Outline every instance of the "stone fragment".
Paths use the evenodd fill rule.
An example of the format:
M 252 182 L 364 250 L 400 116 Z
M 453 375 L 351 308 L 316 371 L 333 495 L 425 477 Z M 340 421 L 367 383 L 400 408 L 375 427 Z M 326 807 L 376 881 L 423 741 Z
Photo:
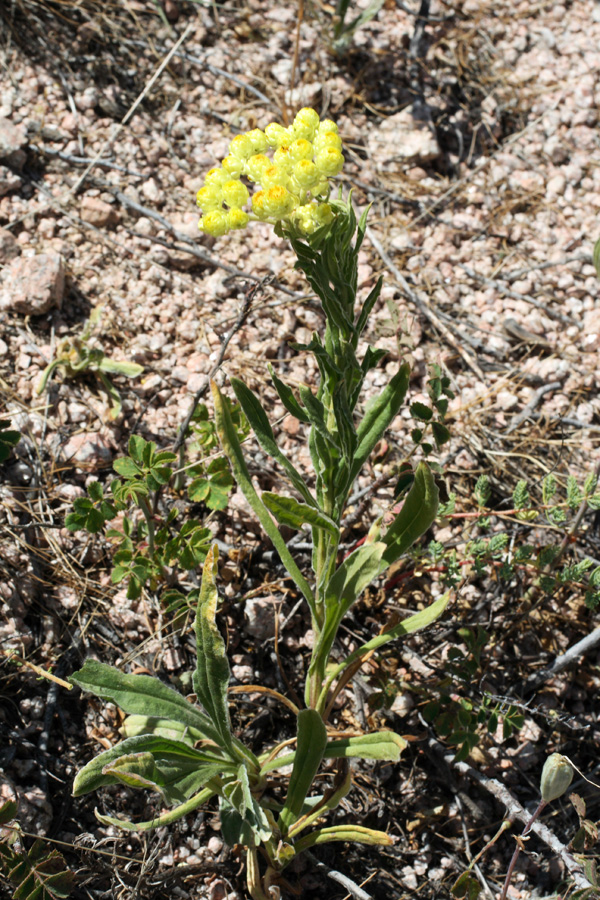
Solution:
M 15 126 L 8 118 L 0 118 L 0 160 L 18 169 L 22 168 L 26 160 L 26 156 L 24 148 L 28 142 L 24 131 L 21 127 Z
M 260 640 L 267 640 L 275 635 L 275 616 L 277 613 L 274 603 L 274 597 L 266 598 L 252 598 L 247 600 L 244 608 L 245 610 L 246 622 L 245 630 L 251 635 Z
M 104 466 L 112 461 L 113 453 L 106 438 L 97 432 L 88 433 L 84 432 L 72 436 L 63 447 L 63 454 L 66 460 L 72 463 L 83 464 L 86 470 L 94 471 Z
M 22 182 L 21 178 L 8 167 L 0 165 L 0 197 L 5 195 L 11 191 L 17 189 L 21 186 Z
M 81 217 L 83 221 L 99 228 L 114 225 L 120 220 L 117 211 L 108 203 L 96 197 L 91 197 L 87 196 L 83 198 L 81 205 Z
M 17 257 L 21 251 L 18 243 L 13 234 L 8 229 L 0 228 L 0 265 L 5 265 Z
M 58 254 L 50 253 L 16 259 L 4 270 L 2 286 L 0 290 L 0 310 L 8 310 L 25 315 L 43 315 L 54 307 L 61 308 L 65 284 L 65 267 L 63 258 Z
M 368 139 L 368 150 L 378 170 L 387 172 L 398 171 L 408 164 L 426 163 L 437 159 L 441 154 L 430 112 L 426 107 L 418 107 L 413 106 L 383 120 L 379 127 L 373 130 Z

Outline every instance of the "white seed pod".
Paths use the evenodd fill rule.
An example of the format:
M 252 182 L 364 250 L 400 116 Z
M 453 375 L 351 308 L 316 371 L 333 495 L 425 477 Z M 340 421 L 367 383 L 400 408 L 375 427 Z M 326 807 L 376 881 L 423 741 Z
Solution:
M 562 796 L 569 787 L 572 781 L 574 771 L 573 767 L 567 758 L 561 754 L 557 753 L 552 753 L 545 762 L 542 772 L 540 787 L 542 798 L 545 802 L 550 802 Z

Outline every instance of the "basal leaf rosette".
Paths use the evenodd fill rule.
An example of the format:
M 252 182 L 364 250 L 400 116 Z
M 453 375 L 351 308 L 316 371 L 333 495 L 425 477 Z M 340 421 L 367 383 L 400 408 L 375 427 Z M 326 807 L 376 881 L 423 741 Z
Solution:
M 341 142 L 336 124 L 328 118 L 321 121 L 317 112 L 310 108 L 303 108 L 297 113 L 291 126 L 287 128 L 277 123 L 270 123 L 264 130 L 256 129 L 238 135 L 230 142 L 228 155 L 222 160 L 221 166 L 211 169 L 205 177 L 204 184 L 197 194 L 197 203 L 203 213 L 199 223 L 200 231 L 215 237 L 221 236 L 232 230 L 244 228 L 251 220 L 268 222 L 280 228 L 282 232 L 311 235 L 334 219 L 334 211 L 329 203 L 330 179 L 341 172 L 344 161 Z M 257 188 L 251 193 L 248 186 Z

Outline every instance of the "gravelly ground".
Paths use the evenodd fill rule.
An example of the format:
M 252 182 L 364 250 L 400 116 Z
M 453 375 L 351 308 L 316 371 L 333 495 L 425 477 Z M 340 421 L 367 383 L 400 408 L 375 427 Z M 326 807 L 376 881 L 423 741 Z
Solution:
M 437 361 L 452 378 L 451 443 L 445 456 L 448 481 L 466 503 L 477 474 L 488 471 L 502 497 L 522 475 L 536 481 L 549 471 L 586 475 L 597 463 L 600 428 L 600 303 L 591 254 L 599 229 L 600 181 L 598 125 L 600 16 L 593 2 L 431 2 L 430 19 L 420 30 L 415 6 L 388 1 L 338 58 L 330 52 L 331 6 L 306 2 L 294 65 L 297 5 L 268 0 L 187 4 L 164 0 L 168 27 L 147 3 L 85 4 L 62 20 L 48 4 L 19 1 L 3 18 L 0 120 L 0 377 L 3 413 L 27 436 L 4 473 L 1 646 L 45 667 L 64 654 L 76 634 L 79 650 L 176 674 L 190 662 L 188 644 L 165 639 L 155 597 L 132 601 L 109 583 L 103 542 L 64 531 L 63 518 L 91 478 L 105 480 L 133 429 L 167 447 L 173 440 L 256 279 L 270 278 L 257 293 L 249 316 L 228 345 L 221 376 L 240 375 L 264 397 L 288 450 L 302 467 L 309 462 L 301 431 L 276 402 L 268 380 L 268 361 L 294 385 L 315 375 L 289 342 L 306 342 L 321 321 L 285 243 L 262 223 L 215 241 L 198 234 L 194 194 L 235 133 L 284 119 L 306 104 L 337 121 L 345 146 L 344 189 L 352 187 L 358 208 L 373 203 L 358 280 L 366 293 L 382 272 L 386 283 L 365 339 L 389 350 L 381 368 L 371 374 L 366 393 L 378 391 L 405 354 L 414 362 L 412 400 L 421 399 L 429 365 Z M 367 885 L 373 897 L 446 896 L 453 879 L 467 865 L 466 833 L 476 853 L 503 811 L 467 782 L 452 786 L 420 745 L 401 772 L 361 772 L 352 805 L 365 822 L 390 827 L 397 840 L 392 851 L 328 853 L 321 857 Z M 7 739 L 5 792 L 19 795 L 23 823 L 69 843 L 85 830 L 102 840 L 89 802 L 69 804 L 63 785 L 95 748 L 116 738 L 117 718 L 81 701 L 49 701 L 45 685 L 11 669 L 1 721 Z M 543 605 L 511 637 L 519 596 L 504 598 L 489 586 L 471 585 L 439 637 L 410 646 L 427 660 L 448 641 L 453 624 L 481 624 L 494 631 L 488 675 L 498 692 L 514 698 L 530 670 L 592 629 L 594 621 L 576 596 Z M 595 740 L 597 659 L 593 650 L 582 668 L 546 684 L 518 740 L 489 747 L 473 761 L 529 802 L 546 752 L 560 745 L 589 766 Z M 168 864 L 199 866 L 177 876 L 178 896 L 235 899 L 245 890 L 211 813 L 157 838 L 117 843 L 121 856 L 148 854 L 142 896 L 173 896 Z M 41 397 L 35 391 L 60 339 L 78 334 L 93 308 L 103 308 L 91 345 L 145 368 L 141 378 L 117 380 L 124 404 L 115 422 L 94 378 L 54 379 Z M 277 684 L 273 655 L 256 634 L 248 641 L 237 596 L 270 575 L 267 563 L 243 579 L 232 554 L 225 594 L 235 678 Z M 513 898 L 552 894 L 561 879 L 560 865 L 540 843 L 516 876 Z M 80 896 L 135 896 L 135 878 L 116 866 L 123 888 L 109 880 L 115 873 L 80 853 L 69 860 L 88 878 Z M 259 545 L 259 534 L 239 494 L 232 495 L 229 515 L 210 519 L 216 536 L 227 546 Z M 362 473 L 361 489 L 401 459 L 412 423 L 407 412 L 392 424 L 389 455 Z M 296 876 L 302 896 L 344 897 L 344 890 L 312 869 Z M 299 676 L 306 623 L 296 614 L 282 640 Z M 493 893 L 506 866 L 508 849 L 501 844 L 481 866 Z M 283 600 L 282 622 L 294 605 L 277 587 L 245 622 L 250 625 Z M 424 725 L 409 708 L 389 724 L 424 739 Z M 548 819 L 564 841 L 577 820 L 572 811 Z M 550 708 L 576 717 L 562 734 L 542 711 Z M 267 740 L 290 722 L 259 722 L 253 734 Z M 131 797 L 101 797 L 105 809 L 130 812 Z M 184 31 L 182 46 L 153 85 L 149 80 Z M 423 674 L 412 656 L 395 660 L 409 679 Z M 255 453 L 252 464 L 263 479 L 271 478 L 265 459 Z M 598 557 L 597 539 L 589 529 L 583 550 Z M 253 708 L 242 708 L 239 727 L 252 725 Z M 77 653 L 63 657 L 63 676 L 76 666 Z M 123 119 L 144 87 L 147 95 L 133 115 Z M 457 540 L 455 524 L 436 537 Z M 390 496 L 383 485 L 371 510 Z

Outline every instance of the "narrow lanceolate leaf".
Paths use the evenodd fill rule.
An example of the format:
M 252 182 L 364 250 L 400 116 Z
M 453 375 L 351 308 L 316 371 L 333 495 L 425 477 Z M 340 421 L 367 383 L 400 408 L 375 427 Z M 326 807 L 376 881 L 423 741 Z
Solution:
M 187 793 L 189 776 L 204 770 L 204 782 L 218 771 L 235 770 L 237 764 L 223 759 L 216 753 L 196 750 L 181 742 L 173 741 L 151 735 L 140 735 L 121 742 L 93 759 L 77 773 L 73 787 L 73 796 L 79 796 L 123 780 L 120 776 L 129 770 L 130 785 L 140 787 L 145 786 L 140 779 L 153 780 L 162 787 L 179 782 L 182 793 Z M 154 760 L 153 765 L 161 769 L 158 773 L 151 765 L 149 756 Z
M 284 834 L 300 815 L 307 795 L 323 758 L 323 754 L 327 743 L 327 735 L 325 726 L 319 713 L 312 709 L 305 709 L 299 713 L 298 718 L 297 749 L 285 803 L 279 818 L 279 824 Z
M 286 497 L 270 492 L 263 492 L 262 500 L 267 508 L 281 524 L 287 525 L 296 529 L 300 529 L 304 523 L 319 528 L 329 533 L 336 539 L 339 535 L 339 529 L 334 520 L 324 513 L 313 507 L 299 502 L 292 498 Z
M 593 254 L 593 264 L 596 270 L 598 276 L 600 279 L 600 239 L 598 239 L 594 245 Z
M 230 462 L 236 480 L 245 497 L 258 519 L 262 527 L 272 542 L 288 572 L 308 602 L 313 618 L 317 617 L 315 601 L 310 586 L 300 571 L 270 515 L 253 486 L 243 455 L 239 440 L 232 423 L 230 415 L 218 387 L 215 382 L 211 382 L 215 412 L 216 427 L 222 447 Z
M 416 470 L 413 483 L 400 511 L 389 528 L 383 540 L 387 548 L 382 557 L 382 571 L 404 554 L 416 540 L 424 534 L 433 522 L 437 513 L 439 498 L 439 492 L 432 473 L 428 466 L 424 463 L 420 463 Z
M 208 552 L 204 565 L 196 618 L 197 664 L 193 677 L 193 686 L 200 702 L 208 714 L 221 739 L 222 745 L 233 751 L 231 728 L 227 699 L 227 692 L 230 676 L 225 644 L 216 624 L 216 610 L 218 598 L 216 583 L 218 552 L 216 543 Z
M 407 743 L 403 738 L 391 731 L 382 731 L 364 735 L 344 737 L 329 741 L 325 750 L 325 758 L 351 758 L 370 759 L 395 762 L 399 760 L 401 752 L 407 747 Z
M 115 668 L 94 660 L 86 660 L 81 670 L 70 677 L 69 681 L 77 685 L 82 689 L 114 703 L 129 715 L 138 715 L 170 719 L 196 729 L 208 740 L 220 745 L 220 735 L 208 717 L 176 691 L 156 678 L 144 675 L 126 675 Z
M 262 449 L 284 468 L 294 487 L 309 505 L 316 506 L 316 502 L 312 496 L 301 475 L 280 449 L 277 444 L 266 414 L 258 398 L 243 382 L 232 376 L 231 383 L 243 411 L 251 425 Z
M 308 416 L 312 425 L 327 444 L 331 445 L 339 451 L 340 447 L 338 440 L 331 433 L 327 426 L 325 418 L 325 409 L 322 403 L 312 392 L 309 386 L 301 383 L 298 388 L 299 394 Z
M 95 810 L 96 817 L 101 824 L 113 826 L 127 831 L 138 832 L 148 831 L 174 823 L 202 805 L 215 795 L 220 785 L 219 780 L 215 779 L 212 783 L 214 787 L 207 787 L 181 805 L 161 814 L 153 819 L 137 823 L 127 820 L 104 815 Z
M 373 638 L 358 648 L 328 674 L 326 683 L 324 687 L 322 696 L 325 695 L 337 677 L 349 666 L 362 657 L 395 639 L 415 632 L 429 626 L 441 616 L 450 602 L 451 592 L 447 592 L 425 609 L 412 615 L 384 633 Z
M 206 739 L 203 733 L 187 725 L 165 718 L 136 715 L 127 717 L 119 730 L 124 738 L 132 737 L 144 734 L 150 734 L 160 737 L 183 742 L 192 747 L 196 742 Z
M 324 751 L 324 759 L 357 758 L 365 760 L 370 759 L 394 762 L 398 761 L 401 753 L 407 746 L 406 740 L 391 731 L 384 731 L 362 735 L 338 738 L 328 741 Z M 278 757 L 265 763 L 260 772 L 264 774 L 293 764 L 295 759 L 295 752 Z
M 398 372 L 380 394 L 371 400 L 367 406 L 362 420 L 358 426 L 357 431 L 358 445 L 355 453 L 354 462 L 350 472 L 350 483 L 353 483 L 373 449 L 393 420 L 400 409 L 408 389 L 410 368 L 407 364 L 403 364 Z
M 374 830 L 357 825 L 340 825 L 320 829 L 298 839 L 294 846 L 297 854 L 311 847 L 333 841 L 353 842 L 370 845 L 388 846 L 393 843 L 391 838 L 384 832 Z
M 288 412 L 300 421 L 306 424 L 311 423 L 304 410 L 296 399 L 291 388 L 279 378 L 270 363 L 268 367 L 272 381 L 281 401 Z
M 381 541 L 359 547 L 341 564 L 328 583 L 325 593 L 325 621 L 313 654 L 313 660 L 310 671 L 320 671 L 323 676 L 328 658 L 340 624 L 344 616 L 363 591 L 380 572 L 382 555 L 387 547 Z

